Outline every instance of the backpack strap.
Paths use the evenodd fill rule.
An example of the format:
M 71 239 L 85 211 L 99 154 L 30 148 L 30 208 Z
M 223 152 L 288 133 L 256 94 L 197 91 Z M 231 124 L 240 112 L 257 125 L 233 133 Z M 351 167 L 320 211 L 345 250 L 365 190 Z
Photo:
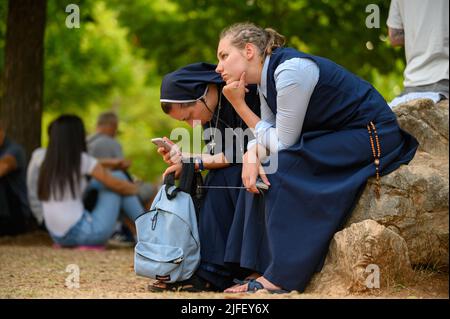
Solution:
M 167 196 L 169 200 L 175 198 L 178 192 L 181 191 L 190 194 L 193 199 L 197 214 L 198 213 L 200 206 L 201 201 L 204 195 L 204 190 L 196 186 L 203 186 L 203 180 L 202 176 L 199 172 L 195 172 L 195 163 L 192 161 L 182 162 L 182 172 L 180 178 L 178 188 L 175 184 L 175 173 L 171 173 L 164 178 L 165 190 Z
M 173 171 L 173 173 L 166 175 L 164 179 L 165 189 L 166 195 L 169 200 L 175 198 L 179 190 L 179 189 L 175 184 L 175 174 Z

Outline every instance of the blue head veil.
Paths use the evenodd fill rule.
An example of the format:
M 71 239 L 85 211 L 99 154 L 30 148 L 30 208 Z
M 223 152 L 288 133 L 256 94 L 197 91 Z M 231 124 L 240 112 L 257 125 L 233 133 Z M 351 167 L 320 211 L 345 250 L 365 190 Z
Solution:
M 222 84 L 224 82 L 220 75 L 215 72 L 216 65 L 201 62 L 190 64 L 175 71 L 167 74 L 164 76 L 161 84 L 160 98 L 160 102 L 181 103 L 185 103 L 194 102 L 203 97 L 206 92 L 208 84 Z

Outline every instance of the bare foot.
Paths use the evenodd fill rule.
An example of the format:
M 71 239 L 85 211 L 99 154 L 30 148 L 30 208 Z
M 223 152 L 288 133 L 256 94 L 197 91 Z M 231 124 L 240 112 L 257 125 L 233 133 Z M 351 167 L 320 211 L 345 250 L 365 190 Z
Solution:
M 282 288 L 273 284 L 262 276 L 261 276 L 256 279 L 257 282 L 261 283 L 266 290 L 278 290 Z M 227 289 L 223 292 L 230 293 L 234 293 L 247 292 L 248 290 L 248 285 L 247 283 L 243 285 L 239 285 L 236 287 L 234 286 Z

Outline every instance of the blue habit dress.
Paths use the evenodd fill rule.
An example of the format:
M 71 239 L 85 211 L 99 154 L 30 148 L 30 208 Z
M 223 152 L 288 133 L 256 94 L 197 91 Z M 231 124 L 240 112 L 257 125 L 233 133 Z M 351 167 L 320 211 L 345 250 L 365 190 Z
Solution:
M 224 259 L 228 236 L 234 217 L 236 206 L 241 190 L 234 188 L 211 188 L 206 190 L 204 198 L 201 204 L 198 223 L 201 251 L 201 263 L 197 275 L 209 281 L 222 290 L 230 286 L 234 277 L 240 277 L 246 274 L 238 265 L 226 264 Z M 213 154 L 224 153 L 231 165 L 225 168 L 210 170 L 205 180 L 205 186 L 213 186 L 238 187 L 243 186 L 241 175 L 242 170 L 241 159 L 243 154 L 246 150 L 248 140 L 240 140 L 235 136 L 230 149 L 226 149 L 225 137 L 233 134 L 228 130 L 239 128 L 245 130 L 247 126 L 226 99 L 222 97 L 221 108 L 216 107 L 214 115 L 210 122 L 203 126 L 206 130 L 211 127 L 213 133 L 216 126 L 221 135 L 221 141 L 215 140 L 216 144 Z M 256 114 L 260 114 L 259 98 L 255 87 L 251 87 L 249 93 L 246 94 L 246 100 Z M 212 142 L 211 138 L 205 142 Z
M 416 139 L 399 127 L 396 117 L 383 98 L 371 85 L 328 59 L 306 54 L 291 48 L 278 48 L 271 54 L 267 74 L 267 103 L 273 113 L 277 114 L 277 95 L 274 73 L 278 65 L 291 58 L 308 58 L 316 63 L 320 71 L 320 76 L 309 102 L 300 137 L 296 143 L 272 156 L 278 156 L 278 170 L 268 176 L 271 186 L 264 196 L 241 192 L 227 243 L 225 260 L 260 272 L 271 282 L 288 290 L 304 291 L 313 274 L 321 269 L 328 250 L 329 243 L 335 233 L 340 230 L 354 207 L 366 184 L 368 178 L 374 176 L 376 171 L 367 125 L 371 122 L 375 124 L 381 148 L 380 175 L 388 174 L 412 159 L 418 146 Z

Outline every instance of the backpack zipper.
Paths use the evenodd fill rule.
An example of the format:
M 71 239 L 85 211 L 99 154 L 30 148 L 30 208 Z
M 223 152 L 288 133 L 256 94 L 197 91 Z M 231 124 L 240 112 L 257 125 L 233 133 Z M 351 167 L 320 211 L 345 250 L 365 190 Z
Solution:
M 156 228 L 157 218 L 159 211 L 158 209 L 155 214 L 152 218 L 152 220 L 151 218 L 152 224 L 151 229 L 154 230 Z

